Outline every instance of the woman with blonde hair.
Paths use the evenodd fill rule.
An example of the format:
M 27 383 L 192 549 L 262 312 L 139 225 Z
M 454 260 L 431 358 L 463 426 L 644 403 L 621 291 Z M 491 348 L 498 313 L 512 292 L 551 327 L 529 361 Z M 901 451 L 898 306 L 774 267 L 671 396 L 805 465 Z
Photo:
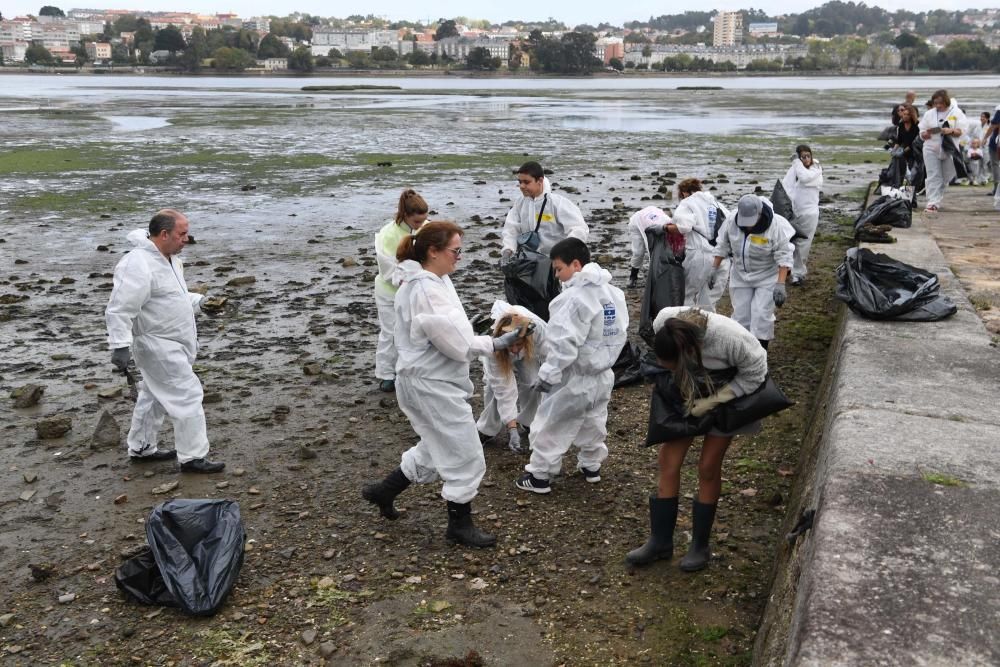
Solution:
M 394 339 L 399 356 L 396 389 L 398 402 L 420 441 L 402 454 L 400 465 L 380 482 L 364 486 L 361 497 L 378 506 L 383 517 L 392 520 L 399 516 L 392 502 L 411 482 L 430 483 L 440 478 L 443 483 L 441 495 L 447 502 L 448 517 L 447 540 L 471 546 L 484 547 L 495 545 L 495 537 L 479 530 L 472 522 L 471 503 L 485 472 L 485 462 L 469 400 L 474 390 L 469 375 L 469 362 L 476 357 L 508 348 L 522 337 L 517 330 L 497 337 L 476 336 L 449 276 L 455 271 L 462 254 L 462 229 L 451 222 L 428 222 L 415 235 L 402 237 L 396 255 L 399 264 L 392 278 L 398 288 L 394 304 L 395 324 Z
M 391 277 L 397 265 L 396 252 L 401 240 L 415 233 L 425 221 L 429 210 L 426 202 L 414 189 L 406 189 L 400 194 L 395 218 L 384 225 L 375 236 L 375 249 L 379 272 L 375 279 L 375 299 L 380 329 L 375 356 L 375 375 L 381 391 L 392 392 L 395 388 L 395 368 L 397 357 L 393 334 L 394 324 L 393 304 L 397 288 L 392 283 Z

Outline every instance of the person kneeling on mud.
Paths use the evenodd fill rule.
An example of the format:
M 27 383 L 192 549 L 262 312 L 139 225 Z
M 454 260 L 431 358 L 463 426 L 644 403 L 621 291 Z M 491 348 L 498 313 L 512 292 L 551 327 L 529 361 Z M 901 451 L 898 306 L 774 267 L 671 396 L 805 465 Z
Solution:
M 657 383 L 651 407 L 660 401 L 669 408 L 672 414 L 700 417 L 724 403 L 753 392 L 767 379 L 767 353 L 752 334 L 735 321 L 724 316 L 686 307 L 667 307 L 659 313 L 654 322 L 654 349 L 658 364 L 672 374 L 672 381 Z M 757 433 L 760 429 L 759 419 L 733 432 L 709 431 L 704 437 L 698 465 L 699 483 L 692 510 L 693 538 L 688 552 L 680 562 L 680 570 L 691 572 L 705 568 L 711 557 L 709 538 L 721 489 L 721 470 L 724 456 L 734 436 Z M 673 535 L 677 517 L 681 467 L 694 436 L 671 440 L 658 445 L 658 492 L 649 498 L 651 535 L 645 544 L 626 555 L 628 565 L 643 566 L 660 559 L 669 560 L 673 555 Z M 649 437 L 655 439 L 652 413 Z
M 588 483 L 600 482 L 600 466 L 607 456 L 606 435 L 607 408 L 614 382 L 613 366 L 627 340 L 628 314 L 623 291 L 610 284 L 612 274 L 590 260 L 590 253 L 585 243 L 573 237 L 556 243 L 550 253 L 553 268 L 564 289 L 550 304 L 551 317 L 545 331 L 546 347 L 544 360 L 533 388 L 544 395 L 538 408 L 529 438 L 532 452 L 524 473 L 515 483 L 518 489 L 544 494 L 551 491 L 549 479 L 560 472 L 563 457 L 573 443 L 578 447 L 578 466 Z

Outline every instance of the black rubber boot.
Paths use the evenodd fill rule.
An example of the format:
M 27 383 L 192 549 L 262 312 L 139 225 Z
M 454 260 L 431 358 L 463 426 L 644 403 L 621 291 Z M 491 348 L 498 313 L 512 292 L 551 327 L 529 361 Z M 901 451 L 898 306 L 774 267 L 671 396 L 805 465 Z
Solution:
M 769 340 L 758 339 L 758 341 L 762 347 L 766 350 L 768 350 L 769 342 Z
M 400 515 L 393 505 L 394 499 L 410 485 L 410 481 L 398 466 L 381 482 L 370 484 L 363 487 L 361 494 L 364 499 L 377 505 L 382 516 L 390 520 L 396 520 Z
M 445 538 L 451 542 L 479 548 L 491 547 L 495 545 L 497 539 L 492 535 L 480 531 L 473 523 L 471 515 L 471 503 L 460 504 L 448 500 L 447 504 L 448 514 L 448 525 Z
M 637 287 L 637 281 L 639 272 L 639 268 L 632 268 L 630 272 L 630 276 L 627 285 L 627 289 L 633 289 Z
M 647 565 L 657 560 L 670 560 L 673 555 L 673 535 L 676 523 L 678 507 L 678 497 L 660 498 L 651 495 L 649 499 L 650 521 L 650 537 L 643 546 L 629 552 L 625 558 L 627 565 L 642 566 Z
M 700 570 L 707 566 L 711 557 L 711 553 L 709 545 L 709 539 L 715 516 L 716 504 L 704 504 L 694 500 L 693 504 L 692 515 L 693 528 L 692 529 L 693 539 L 689 550 L 680 563 L 680 569 L 686 572 L 692 572 Z

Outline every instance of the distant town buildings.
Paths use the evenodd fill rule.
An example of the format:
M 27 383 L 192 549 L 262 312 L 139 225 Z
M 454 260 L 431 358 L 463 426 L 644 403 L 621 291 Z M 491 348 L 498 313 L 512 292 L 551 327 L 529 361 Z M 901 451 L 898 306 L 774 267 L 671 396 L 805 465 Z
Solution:
M 748 34 L 755 37 L 775 37 L 779 35 L 778 23 L 750 23 L 747 27 Z
M 730 47 L 742 43 L 743 25 L 743 17 L 741 12 L 732 12 L 721 11 L 716 14 L 714 23 L 713 42 L 713 47 Z

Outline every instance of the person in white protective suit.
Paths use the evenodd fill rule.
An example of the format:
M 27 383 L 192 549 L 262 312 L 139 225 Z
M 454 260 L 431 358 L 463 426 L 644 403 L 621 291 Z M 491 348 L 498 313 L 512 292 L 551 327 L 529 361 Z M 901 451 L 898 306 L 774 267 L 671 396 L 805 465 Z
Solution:
M 947 185 L 956 177 L 954 154 L 958 152 L 957 141 L 962 135 L 967 123 L 966 117 L 955 101 L 951 99 L 946 90 L 937 90 L 931 97 L 932 107 L 926 111 L 918 126 L 923 143 L 923 156 L 926 173 L 925 185 L 927 200 L 925 212 L 931 213 L 939 211 Z
M 215 473 L 225 468 L 223 463 L 209 461 L 206 457 L 210 448 L 202 403 L 203 389 L 192 368 L 198 348 L 195 315 L 204 296 L 188 291 L 179 254 L 188 240 L 189 221 L 177 210 L 165 209 L 153 215 L 148 228 L 131 231 L 127 238 L 135 247 L 122 258 L 115 268 L 112 293 L 105 313 L 113 364 L 124 374 L 132 355 L 142 376 L 127 441 L 130 460 L 140 462 L 177 458 L 182 472 Z M 170 417 L 174 428 L 175 450 L 158 449 L 158 433 L 166 416 Z
M 377 506 L 386 519 L 399 518 L 393 501 L 411 482 L 428 483 L 440 478 L 443 482 L 441 495 L 447 501 L 448 523 L 446 538 L 450 541 L 476 547 L 488 547 L 495 544 L 495 537 L 479 530 L 472 522 L 471 505 L 485 472 L 485 460 L 468 400 L 474 391 L 469 376 L 469 362 L 476 357 L 509 347 L 519 339 L 521 331 L 514 331 L 497 338 L 475 335 L 449 276 L 456 269 L 462 250 L 462 229 L 452 222 L 430 222 L 424 224 L 416 235 L 404 237 L 396 256 L 400 263 L 392 279 L 399 287 L 395 301 L 395 341 L 398 352 L 396 386 L 398 403 L 420 439 L 418 443 L 403 453 L 400 464 L 383 481 L 363 486 L 362 497 Z
M 729 259 L 725 257 L 717 268 L 714 264 L 714 248 L 719 230 L 729 213 L 710 193 L 703 191 L 701 181 L 695 178 L 681 180 L 678 186 L 678 195 L 680 202 L 674 212 L 672 224 L 667 230 L 680 232 L 685 238 L 685 306 L 699 306 L 703 309 L 714 312 L 715 307 L 728 285 L 730 265 Z
M 512 331 L 522 331 L 522 338 L 507 349 L 494 352 L 483 357 L 483 410 L 476 425 L 482 439 L 494 439 L 506 428 L 508 435 L 508 447 L 517 454 L 527 451 L 527 433 L 533 422 L 540 398 L 539 394 L 529 388 L 535 382 L 544 351 L 546 322 L 524 307 L 511 305 L 503 301 L 496 301 L 490 314 L 494 321 L 493 336 L 499 337 Z
M 631 253 L 630 266 L 630 275 L 626 288 L 631 289 L 636 288 L 639 273 L 642 267 L 647 263 L 649 254 L 649 243 L 644 230 L 653 225 L 665 226 L 672 220 L 662 209 L 652 206 L 647 206 L 630 216 L 628 223 Z
M 728 218 L 720 231 L 715 250 L 715 265 L 719 266 L 724 257 L 733 256 L 730 279 L 730 296 L 733 308 L 733 318 L 752 333 L 766 350 L 774 334 L 774 308 L 783 305 L 787 297 L 785 282 L 793 263 L 793 247 L 790 241 L 795 231 L 787 220 L 773 211 L 773 206 L 767 199 L 748 193 L 739 200 L 736 214 Z
M 554 245 L 565 238 L 577 238 L 584 242 L 588 241 L 589 229 L 578 206 L 563 196 L 551 191 L 551 186 L 540 164 L 532 160 L 521 165 L 517 173 L 518 186 L 521 193 L 506 216 L 502 232 L 501 266 L 505 265 L 514 255 L 520 243 L 528 242 L 529 247 L 537 241 L 536 251 L 547 255 Z
M 378 267 L 374 291 L 380 329 L 375 354 L 375 376 L 379 383 L 379 389 L 384 392 L 395 391 L 395 367 L 397 356 L 393 335 L 395 322 L 393 307 L 397 289 L 391 279 L 397 265 L 396 254 L 400 242 L 403 238 L 416 232 L 426 220 L 429 208 L 425 200 L 413 189 L 405 189 L 400 197 L 395 218 L 384 225 L 375 236 L 375 248 Z
M 545 395 L 538 408 L 530 435 L 531 456 L 524 473 L 515 483 L 518 489 L 544 494 L 550 492 L 550 478 L 560 472 L 563 457 L 573 444 L 578 448 L 578 468 L 588 483 L 600 482 L 600 469 L 607 456 L 607 408 L 614 382 L 613 366 L 627 340 L 628 313 L 623 291 L 611 285 L 611 273 L 591 261 L 588 246 L 578 239 L 567 239 L 555 245 L 550 253 L 555 273 L 563 285 L 563 292 L 551 302 L 551 316 L 547 327 L 545 356 L 533 388 Z
M 819 220 L 819 202 L 820 190 L 823 184 L 822 168 L 814 158 L 810 147 L 804 144 L 796 147 L 796 156 L 781 183 L 791 200 L 794 216 L 791 223 L 795 232 L 792 242 L 794 247 L 791 286 L 802 286 L 808 272 L 808 258 Z

